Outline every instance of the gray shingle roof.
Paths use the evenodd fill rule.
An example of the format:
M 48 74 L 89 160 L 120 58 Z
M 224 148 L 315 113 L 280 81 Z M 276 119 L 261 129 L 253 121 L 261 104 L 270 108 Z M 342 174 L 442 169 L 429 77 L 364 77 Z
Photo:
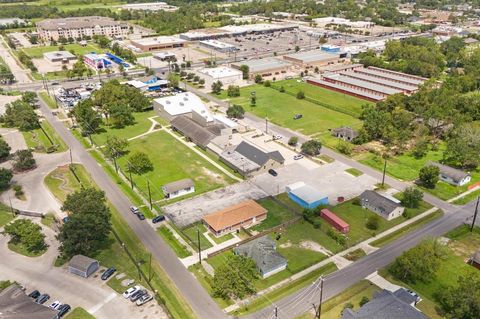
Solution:
M 233 249 L 236 254 L 252 258 L 255 262 L 259 271 L 263 274 L 267 273 L 278 268 L 287 263 L 287 260 L 276 251 L 276 244 L 271 238 L 267 236 L 263 236 Z
M 42 305 L 35 303 L 33 299 L 27 296 L 23 290 L 16 284 L 13 284 L 0 292 L 0 317 L 3 319 L 51 319 L 56 318 L 57 311 Z
M 470 174 L 466 173 L 461 170 L 445 165 L 435 162 L 429 162 L 428 161 L 427 166 L 435 166 L 439 168 L 440 170 L 440 174 L 441 174 L 452 179 L 453 180 L 458 183 L 459 182 L 470 175 Z
M 340 127 L 332 130 L 332 134 L 337 135 L 337 134 L 343 136 L 343 137 L 347 137 L 351 140 L 352 140 L 358 136 L 358 132 L 355 130 L 349 127 Z
M 215 134 L 214 134 L 207 129 L 198 124 L 189 118 L 185 116 L 179 116 L 174 118 L 171 122 L 172 127 L 179 131 L 184 135 L 191 139 L 195 143 L 201 146 L 205 146 L 209 144 L 212 139 L 215 138 Z
M 194 183 L 191 179 L 188 178 L 180 180 L 170 183 L 166 184 L 162 186 L 162 190 L 166 193 L 171 193 L 195 186 L 194 185 Z
M 356 312 L 351 309 L 346 309 L 342 314 L 342 319 L 429 319 L 419 311 L 407 303 L 402 300 L 393 293 L 387 290 L 383 290 L 375 294 L 374 293 L 374 298 L 363 306 Z
M 86 256 L 82 255 L 76 255 L 71 258 L 71 259 L 68 266 L 82 271 L 87 272 L 89 266 L 93 263 L 97 262 L 96 260 Z
M 250 160 L 254 162 L 260 166 L 263 166 L 270 158 L 280 163 L 284 163 L 285 159 L 280 153 L 279 151 L 275 151 L 267 153 L 250 144 L 246 142 L 242 141 L 234 150 Z
M 361 201 L 363 205 L 368 203 L 368 205 L 376 208 L 383 214 L 389 214 L 397 208 L 402 206 L 401 205 L 386 197 L 374 191 L 370 190 L 365 190 L 360 196 Z

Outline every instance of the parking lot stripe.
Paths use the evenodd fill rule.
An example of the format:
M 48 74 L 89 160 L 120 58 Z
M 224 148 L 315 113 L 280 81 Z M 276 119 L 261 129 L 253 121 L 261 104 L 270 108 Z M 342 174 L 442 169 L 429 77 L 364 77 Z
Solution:
M 107 296 L 103 302 L 99 303 L 87 311 L 92 315 L 102 308 L 102 307 L 113 299 L 117 296 L 117 293 L 112 292 L 109 296 Z

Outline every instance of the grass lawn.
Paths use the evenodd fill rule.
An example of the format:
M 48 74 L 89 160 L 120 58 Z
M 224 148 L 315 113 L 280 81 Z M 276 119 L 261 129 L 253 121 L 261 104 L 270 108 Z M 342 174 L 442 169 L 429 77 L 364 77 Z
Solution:
M 473 200 L 477 199 L 478 196 L 480 196 L 480 189 L 478 189 L 465 196 L 454 201 L 453 203 L 457 205 L 464 205 Z
M 46 226 L 51 228 L 52 226 L 55 222 L 55 218 L 53 214 L 51 213 L 47 213 L 49 214 L 44 215 L 42 219 L 41 218 L 41 223 Z
M 59 201 L 63 202 L 68 194 L 72 193 L 80 188 L 80 185 L 84 185 L 86 187 L 93 185 L 93 183 L 90 176 L 83 166 L 79 164 L 73 164 L 72 168 L 82 184 L 80 184 L 73 173 L 67 165 L 59 167 L 50 173 L 46 176 L 44 181 L 47 187 Z
M 367 255 L 366 254 L 362 249 L 358 249 L 351 252 L 344 256 L 347 260 L 354 261 L 355 261 Z
M 93 52 L 99 53 L 101 52 L 105 52 L 105 50 L 98 47 L 95 43 L 90 42 L 84 47 L 78 44 L 67 44 L 63 46 L 66 51 L 74 50 L 74 54 L 82 55 Z M 20 50 L 24 52 L 32 58 L 43 58 L 43 53 L 55 51 L 59 51 L 59 45 L 55 46 L 42 46 L 27 48 L 21 48 Z
M 268 210 L 267 217 L 264 221 L 257 225 L 250 228 L 249 230 L 261 232 L 262 231 L 270 229 L 296 217 L 297 215 L 288 208 L 268 197 L 257 201 L 261 206 Z
M 362 173 L 360 170 L 353 168 L 348 168 L 350 169 L 346 169 L 345 171 L 350 174 L 356 177 L 363 175 L 363 171 Z
M 27 146 L 32 149 L 36 152 L 50 152 L 53 150 L 56 152 L 60 152 L 67 151 L 68 147 L 56 132 L 46 120 L 40 123 L 43 129 L 39 128 L 31 131 L 26 131 L 22 133 L 25 139 Z
M 47 104 L 48 107 L 52 109 L 56 109 L 57 107 L 57 106 L 53 98 L 44 91 L 43 91 L 39 93 L 39 95 L 43 101 Z
M 197 228 L 200 232 L 200 246 L 202 250 L 204 250 L 212 247 L 213 246 L 210 242 L 205 236 L 204 234 L 207 230 L 204 225 L 200 223 L 196 223 L 181 230 L 183 233 L 189 240 L 193 244 L 192 247 L 196 250 L 198 250 L 198 241 Z
M 11 211 L 10 207 L 2 203 L 0 203 L 0 227 L 2 227 L 7 224 L 14 219 L 14 217 Z
M 142 191 L 145 197 L 147 193 L 147 180 L 150 182 L 151 194 L 153 201 L 164 199 L 164 195 L 161 189 L 162 185 L 182 179 L 187 178 L 191 178 L 194 182 L 196 191 L 188 196 L 194 196 L 229 184 L 234 181 L 225 175 L 215 167 L 186 146 L 177 141 L 170 135 L 162 130 L 137 139 L 130 141 L 128 149 L 132 153 L 136 151 L 147 153 L 154 166 L 154 170 L 141 176 L 133 175 L 134 184 Z M 124 172 L 127 168 L 128 154 L 119 159 L 118 163 Z
M 204 289 L 211 295 L 212 295 L 212 291 L 213 277 L 204 270 L 203 266 L 201 266 L 197 263 L 197 264 L 193 265 L 188 268 L 190 272 L 192 272 Z M 228 307 L 230 305 L 234 302 L 230 299 L 224 300 L 226 299 L 212 297 L 217 304 L 222 308 Z
M 337 270 L 337 268 L 334 263 L 328 263 L 328 264 L 318 269 L 275 290 L 257 298 L 246 306 L 237 310 L 232 313 L 233 315 L 240 316 L 256 312 L 257 311 L 268 306 L 273 302 L 278 300 L 297 291 L 310 285 L 321 275 L 325 275 L 333 272 Z
M 74 308 L 69 314 L 64 317 L 67 319 L 95 319 L 95 317 L 91 315 L 85 310 L 83 308 L 77 307 L 78 308 Z
M 163 226 L 162 226 L 157 229 L 157 233 L 165 240 L 173 250 L 179 258 L 183 258 L 187 257 L 191 255 L 190 251 L 175 238 L 172 233 L 167 227 Z
M 333 163 L 335 160 L 331 157 L 325 154 L 319 154 L 321 155 L 317 156 L 319 159 L 327 163 Z
M 272 88 L 268 88 L 261 85 L 254 85 L 241 88 L 241 96 L 229 99 L 232 103 L 242 105 L 246 111 L 263 118 L 267 118 L 274 123 L 300 132 L 306 135 L 314 135 L 322 140 L 322 138 L 331 140 L 329 129 L 346 125 L 356 128 L 361 128 L 361 121 L 353 117 L 324 107 L 305 100 L 300 100 L 286 93 L 282 93 Z M 250 96 L 251 92 L 255 92 L 257 99 L 256 106 L 250 106 Z M 293 118 L 295 114 L 302 114 L 303 118 L 295 120 Z M 224 90 L 219 97 L 224 99 L 228 98 Z
M 12 251 L 25 256 L 30 257 L 37 257 L 43 255 L 47 250 L 47 248 L 45 248 L 41 250 L 33 252 L 27 250 L 26 247 L 21 244 L 16 244 L 9 242 L 8 244 L 8 248 Z
M 471 171 L 470 173 L 472 177 L 471 182 L 465 185 L 461 186 L 455 186 L 442 181 L 439 181 L 436 185 L 434 189 L 429 189 L 421 187 L 424 191 L 428 192 L 444 200 L 447 200 L 455 197 L 468 190 L 469 185 L 471 185 L 480 181 L 480 170 L 476 169 L 475 171 Z M 473 200 L 475 197 L 475 195 L 469 194 L 460 202 Z M 478 190 L 477 193 L 478 196 Z
M 227 234 L 220 236 L 222 237 L 217 237 L 211 233 L 209 232 L 207 235 L 209 238 L 213 240 L 216 244 L 220 244 L 226 241 L 233 239 L 234 237 L 231 233 L 227 233 Z

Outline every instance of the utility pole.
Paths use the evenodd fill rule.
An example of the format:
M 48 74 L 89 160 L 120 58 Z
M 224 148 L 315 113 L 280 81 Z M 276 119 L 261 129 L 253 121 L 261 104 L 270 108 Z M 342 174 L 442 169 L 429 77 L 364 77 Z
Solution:
M 472 224 L 470 230 L 470 232 L 472 232 L 474 228 L 478 212 L 479 204 L 480 200 L 480 196 L 478 196 L 477 199 L 477 201 L 474 214 Z
M 152 255 L 150 252 L 149 257 L 149 270 L 148 281 L 151 281 L 152 277 L 151 276 L 151 267 Z
M 133 185 L 132 172 L 131 166 L 129 163 L 128 168 L 129 174 L 131 186 L 131 189 L 133 189 Z
M 275 319 L 278 319 L 278 307 L 275 307 Z
M 150 208 L 151 211 L 153 207 L 152 204 L 151 192 L 150 187 L 149 181 L 147 178 L 147 186 L 149 198 Z
M 199 263 L 201 264 L 202 261 L 201 256 L 201 252 L 200 237 L 200 233 L 198 227 L 197 229 L 197 234 L 198 248 L 199 256 L 198 254 L 199 258 Z
M 69 150 L 70 160 L 70 165 L 73 165 L 72 151 L 71 147 Z
M 384 159 L 384 165 L 382 179 L 382 187 L 384 186 L 386 171 L 387 162 L 387 158 L 385 156 Z
M 320 278 L 321 283 L 320 288 L 321 289 L 320 292 L 319 302 L 317 314 L 317 319 L 320 319 L 321 317 L 322 304 L 323 298 L 323 289 L 324 279 L 322 275 Z
M 116 172 L 118 175 L 118 168 L 116 160 L 116 156 L 113 156 L 113 160 Z

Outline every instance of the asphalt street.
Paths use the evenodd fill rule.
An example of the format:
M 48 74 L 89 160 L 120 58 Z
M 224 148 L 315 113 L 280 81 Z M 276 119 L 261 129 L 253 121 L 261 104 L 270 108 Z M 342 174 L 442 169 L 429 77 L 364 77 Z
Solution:
M 94 180 L 98 187 L 104 191 L 108 199 L 112 203 L 141 241 L 148 251 L 152 252 L 152 257 L 158 262 L 168 275 L 198 317 L 208 319 L 223 319 L 228 317 L 218 306 L 198 282 L 194 276 L 185 268 L 175 254 L 170 248 L 147 222 L 139 220 L 135 215 L 130 212 L 129 208 L 131 204 L 129 200 L 104 171 L 102 167 L 94 160 L 81 144 L 64 125 L 53 116 L 51 111 L 40 98 L 40 109 L 47 120 L 69 147 L 75 155 L 76 159 L 83 164 Z

